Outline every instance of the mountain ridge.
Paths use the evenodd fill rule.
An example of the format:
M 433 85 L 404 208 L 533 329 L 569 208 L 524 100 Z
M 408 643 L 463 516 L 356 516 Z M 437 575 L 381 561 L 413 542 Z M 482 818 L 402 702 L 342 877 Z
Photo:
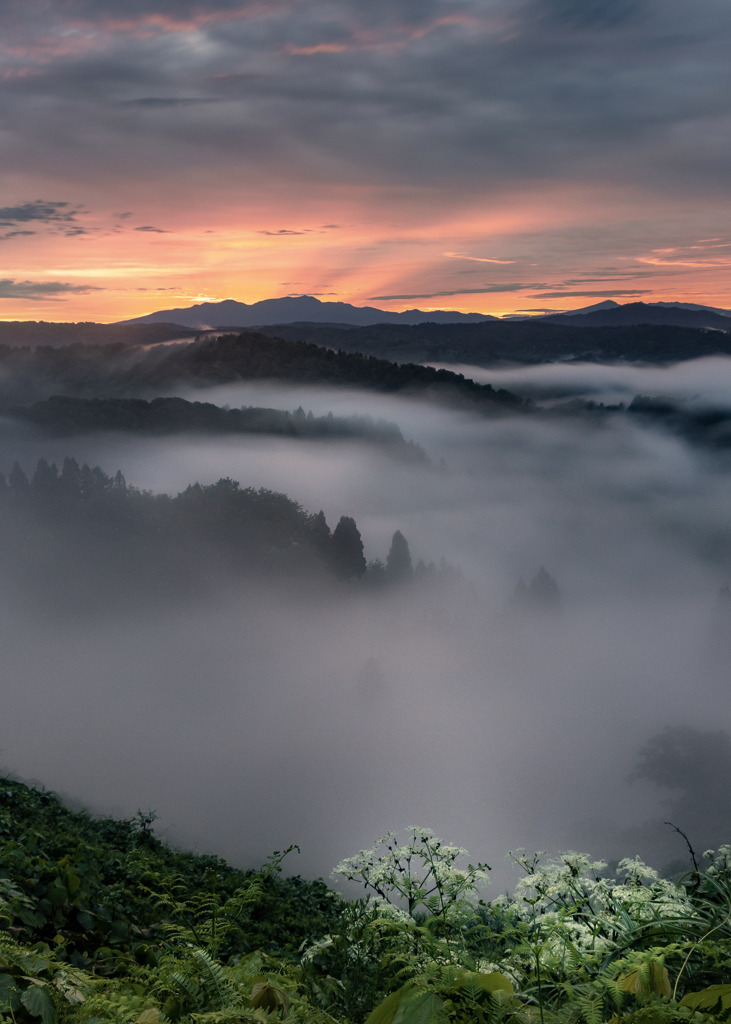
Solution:
M 731 312 L 717 309 L 689 304 L 633 302 L 609 307 L 602 305 L 582 311 L 573 311 L 569 313 L 551 314 L 540 318 L 545 322 L 560 324 L 565 322 L 575 326 L 579 322 L 585 326 L 637 326 L 641 324 L 731 331 Z
M 160 324 L 177 324 L 188 329 L 199 330 L 249 328 L 275 324 L 316 323 L 324 325 L 360 327 L 387 324 L 414 326 L 422 324 L 463 324 L 534 321 L 553 323 L 580 322 L 585 326 L 630 326 L 646 324 L 721 330 L 731 330 L 731 310 L 689 303 L 663 301 L 655 303 L 635 302 L 621 304 L 611 299 L 576 309 L 533 316 L 512 315 L 501 318 L 488 314 L 440 310 L 425 311 L 417 309 L 394 312 L 371 306 L 356 306 L 349 303 L 323 301 L 313 296 L 303 295 L 261 300 L 251 304 L 232 299 L 156 311 L 147 315 L 118 322 L 118 327 Z
M 369 306 L 358 307 L 348 303 L 322 301 L 313 296 L 303 295 L 266 299 L 250 304 L 231 299 L 196 304 L 190 307 L 163 310 L 121 322 L 125 324 L 177 323 L 183 326 L 201 329 L 240 327 L 255 327 L 264 323 L 281 322 L 327 322 L 341 325 L 368 326 L 378 323 L 418 324 L 424 322 L 455 322 L 472 323 L 499 319 L 489 314 L 452 312 L 440 310 L 426 312 L 416 309 L 396 313 Z

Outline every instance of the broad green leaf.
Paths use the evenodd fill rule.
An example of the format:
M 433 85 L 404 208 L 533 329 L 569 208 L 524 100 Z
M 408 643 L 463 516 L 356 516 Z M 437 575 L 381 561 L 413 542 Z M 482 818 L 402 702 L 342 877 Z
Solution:
M 680 1006 L 684 1006 L 694 1010 L 698 1010 L 719 1015 L 729 1013 L 731 1009 L 731 984 L 716 984 L 699 991 L 686 994 L 680 1001 Z
M 43 1024 L 55 1024 L 56 1020 L 56 1011 L 54 1003 L 46 987 L 41 987 L 37 985 L 32 985 L 22 993 L 21 1002 L 32 1016 L 39 1017 L 43 1020 Z
M 156 1008 L 150 1008 L 143 1011 L 137 1018 L 136 1024 L 158 1024 L 163 1018 L 160 1010 Z
M 443 1002 L 435 992 L 415 986 L 413 982 L 409 982 L 393 993 L 370 1014 L 364 1024 L 448 1024 L 448 1018 Z
M 47 892 L 47 897 L 53 907 L 59 908 L 65 903 L 69 895 L 67 889 L 59 879 L 55 879 L 48 885 Z
M 377 1007 L 373 1011 L 366 1020 L 365 1024 L 392 1024 L 394 1016 L 397 1011 L 406 991 L 413 989 L 413 984 L 410 982 L 396 991 L 392 993 Z
M 20 993 L 15 980 L 10 974 L 0 974 L 0 1012 L 14 1011 L 20 1007 Z
M 79 926 L 86 931 L 92 931 L 95 926 L 95 921 L 91 915 L 84 911 L 81 911 L 76 915 Z
M 633 971 L 619 979 L 622 988 L 626 991 L 641 997 L 646 997 L 653 993 L 667 998 L 671 997 L 671 986 L 668 972 L 660 960 L 654 958 L 648 962 L 644 971 L 640 970 Z
M 267 979 L 254 984 L 251 994 L 251 1004 L 255 1009 L 261 1008 L 267 1011 L 282 1009 L 285 1017 L 289 1010 L 289 997 L 285 991 L 273 985 Z
M 401 1001 L 393 1018 L 393 1024 L 448 1024 L 448 1018 L 443 1002 L 435 992 L 412 989 Z
M 460 969 L 457 973 L 457 979 L 454 989 L 461 989 L 467 987 L 492 994 L 501 992 L 508 996 L 513 996 L 513 988 L 509 979 L 500 972 L 493 972 L 485 974 Z

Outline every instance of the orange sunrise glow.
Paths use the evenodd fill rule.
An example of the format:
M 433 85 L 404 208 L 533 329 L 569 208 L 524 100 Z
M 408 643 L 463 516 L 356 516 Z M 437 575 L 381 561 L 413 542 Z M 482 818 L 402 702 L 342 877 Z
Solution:
M 623 19 L 521 20 L 516 8 L 498 3 L 487 13 L 462 0 L 424 15 L 403 10 L 383 20 L 362 10 L 283 2 L 178 4 L 174 10 L 150 0 L 122 16 L 115 4 L 78 1 L 36 19 L 13 13 L 0 46 L 7 112 L 0 218 L 3 261 L 0 318 L 114 322 L 203 296 L 248 301 L 299 293 L 395 310 L 417 307 L 507 315 L 530 308 L 572 309 L 602 297 L 731 305 L 724 163 L 715 143 L 695 168 L 672 129 L 637 132 L 633 105 L 623 91 L 624 74 L 645 74 L 644 117 L 664 105 L 663 83 L 681 54 L 667 53 L 667 66 L 642 69 L 639 56 L 621 51 Z M 570 47 L 572 37 L 605 71 L 614 129 L 605 133 L 582 83 L 583 61 Z M 545 62 L 528 60 L 538 29 L 547 48 Z M 706 109 L 698 99 L 698 147 L 707 130 Z M 692 115 L 685 111 L 683 133 L 692 135 Z M 567 105 L 563 91 L 568 82 L 576 87 Z

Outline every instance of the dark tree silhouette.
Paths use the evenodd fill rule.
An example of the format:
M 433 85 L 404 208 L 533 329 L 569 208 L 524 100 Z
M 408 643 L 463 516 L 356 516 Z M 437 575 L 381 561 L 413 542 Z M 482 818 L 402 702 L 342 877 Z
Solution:
M 636 765 L 628 777 L 629 781 L 644 779 L 673 794 L 667 812 L 673 822 L 689 833 L 693 840 L 709 844 L 725 841 L 731 807 L 731 791 L 727 782 L 731 776 L 731 737 L 723 730 L 714 731 L 697 729 L 686 725 L 668 726 L 650 738 L 641 749 Z
M 326 556 L 330 554 L 332 543 L 332 537 L 330 529 L 323 511 L 321 510 L 309 517 L 309 526 L 314 546 L 320 555 Z
M 48 496 L 55 494 L 57 490 L 58 478 L 58 471 L 55 463 L 50 465 L 45 458 L 39 458 L 32 480 L 32 487 L 39 495 Z
M 540 612 L 559 612 L 561 602 L 558 584 L 542 565 L 537 574 L 527 586 L 521 578 L 518 583 L 510 603 L 517 608 Z
M 347 579 L 361 576 L 365 573 L 366 565 L 362 540 L 354 519 L 343 515 L 332 533 L 332 546 L 333 564 L 336 575 L 342 579 Z
M 528 588 L 531 603 L 533 607 L 554 610 L 560 606 L 560 596 L 557 584 L 542 565 Z
M 390 549 L 387 557 L 386 568 L 386 573 L 390 582 L 403 582 L 413 578 L 413 569 L 411 556 L 408 543 L 402 533 L 398 529 L 393 535 Z
M 75 458 L 66 457 L 64 460 L 61 473 L 59 478 L 60 488 L 66 497 L 75 499 L 81 496 L 81 470 Z

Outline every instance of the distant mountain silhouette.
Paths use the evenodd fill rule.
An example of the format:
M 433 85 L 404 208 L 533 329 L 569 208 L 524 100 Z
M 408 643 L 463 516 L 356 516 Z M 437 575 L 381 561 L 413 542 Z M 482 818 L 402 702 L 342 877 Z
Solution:
M 362 326 L 380 323 L 418 324 L 425 322 L 448 323 L 471 323 L 498 319 L 487 314 L 454 312 L 441 310 L 433 311 L 409 310 L 399 313 L 391 312 L 368 306 L 359 307 L 343 302 L 323 302 L 312 296 L 304 295 L 296 297 L 291 296 L 264 300 L 251 304 L 229 299 L 218 302 L 205 302 L 190 307 L 164 310 L 122 322 L 128 324 L 174 323 L 198 329 L 250 327 L 275 323 L 313 322 Z
M 620 304 L 610 299 L 582 308 L 537 316 L 511 316 L 500 318 L 488 314 L 438 310 L 424 311 L 417 308 L 396 313 L 369 306 L 358 307 L 348 303 L 322 301 L 312 296 L 302 295 L 263 300 L 250 304 L 231 299 L 197 304 L 189 307 L 164 310 L 121 322 L 118 326 L 166 323 L 197 330 L 270 326 L 276 324 L 318 324 L 324 326 L 371 326 L 381 324 L 415 325 L 426 324 L 468 324 L 528 320 L 560 324 L 567 323 L 584 326 L 627 326 L 648 324 L 731 331 L 731 310 L 680 302 L 632 303 Z
M 654 303 L 633 302 L 622 305 L 603 303 L 596 307 L 583 311 L 548 315 L 541 318 L 542 322 L 557 323 L 567 323 L 573 326 L 633 326 L 645 324 L 731 331 L 731 312 L 686 304 Z
M 522 314 L 508 314 L 500 318 L 505 321 L 526 320 L 542 320 L 552 316 L 576 316 L 601 310 L 617 308 L 619 305 L 616 301 L 608 299 L 601 302 L 577 309 L 569 310 L 555 311 L 551 313 L 535 314 L 524 313 Z

